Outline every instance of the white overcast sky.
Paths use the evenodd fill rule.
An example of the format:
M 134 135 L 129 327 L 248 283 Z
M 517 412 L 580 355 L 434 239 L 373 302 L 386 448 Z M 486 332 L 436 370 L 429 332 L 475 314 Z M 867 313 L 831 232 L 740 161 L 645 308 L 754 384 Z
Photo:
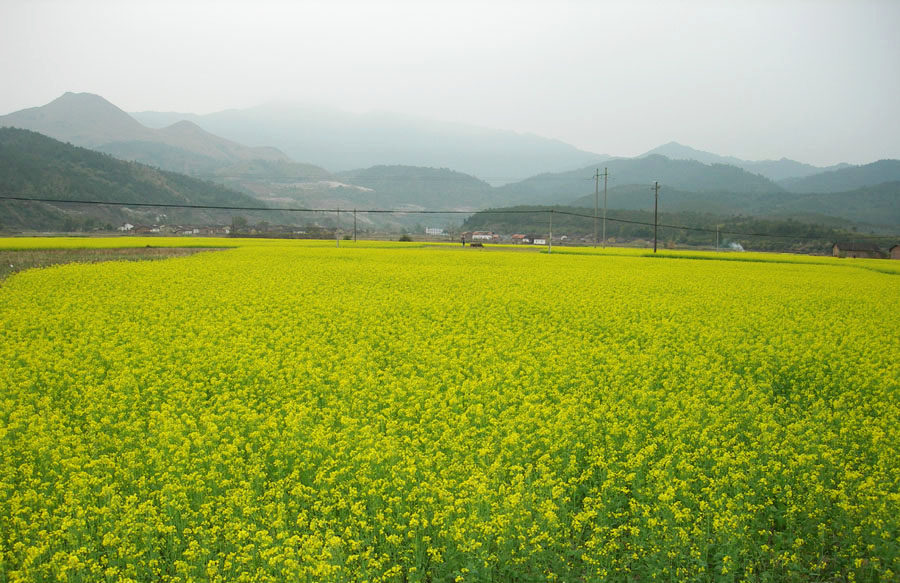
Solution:
M 621 1 L 368 1 L 331 0 L 327 2 L 103 0 L 0 0 L 0 114 L 47 103 L 67 91 L 98 93 L 127 111 L 159 110 L 204 113 L 280 100 L 322 104 L 356 112 L 377 110 L 537 134 L 561 140 L 591 151 L 628 157 L 673 140 L 704 150 L 751 159 L 788 157 L 816 164 L 863 163 L 900 154 L 900 0 Z

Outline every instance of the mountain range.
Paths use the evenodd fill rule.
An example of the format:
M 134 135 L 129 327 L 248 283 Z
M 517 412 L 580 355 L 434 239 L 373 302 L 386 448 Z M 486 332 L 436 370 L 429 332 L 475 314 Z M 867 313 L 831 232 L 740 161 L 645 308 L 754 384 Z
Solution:
M 679 210 L 728 214 L 747 213 L 821 221 L 842 220 L 885 226 L 898 225 L 900 161 L 886 160 L 860 166 L 843 165 L 821 168 L 785 159 L 756 162 L 705 152 L 672 142 L 634 158 L 616 158 L 584 152 L 560 142 L 527 135 L 420 120 L 389 114 L 358 115 L 274 105 L 202 115 L 149 112 L 130 115 L 98 95 L 67 93 L 47 105 L 0 116 L 0 126 L 24 127 L 75 145 L 87 147 L 120 158 L 213 181 L 265 203 L 313 208 L 398 208 L 460 211 L 523 204 L 575 204 L 593 206 L 596 170 L 608 168 L 610 208 L 644 209 L 650 199 L 649 184 L 660 181 L 664 203 Z M 494 186 L 487 177 L 510 179 L 527 172 L 530 177 Z M 354 161 L 400 160 L 404 163 L 378 163 L 354 168 Z M 475 175 L 463 171 L 475 167 Z
M 92 94 L 68 92 L 45 106 L 26 109 L 0 117 L 0 126 L 18 127 L 35 131 L 62 141 L 108 153 L 120 158 L 155 164 L 162 168 L 192 174 L 208 172 L 229 164 L 250 160 L 290 161 L 285 154 L 272 147 L 251 148 L 209 133 L 190 121 L 181 121 L 160 129 L 148 128 L 119 108 L 101 97 Z
M 563 142 L 529 134 L 434 121 L 390 113 L 353 114 L 334 109 L 278 104 L 269 104 L 247 109 L 233 109 L 205 115 L 151 112 L 132 113 L 135 119 L 151 127 L 164 127 L 181 120 L 188 120 L 211 132 L 242 143 L 274 145 L 295 159 L 315 164 L 336 172 L 381 165 L 388 166 L 399 165 L 447 168 L 476 176 L 493 184 L 515 182 L 539 172 L 562 171 L 605 160 L 608 156 L 583 151 Z
M 845 163 L 824 167 L 819 167 L 784 158 L 777 160 L 749 161 L 730 156 L 724 156 L 699 150 L 674 142 L 670 142 L 645 153 L 638 157 L 644 157 L 654 155 L 661 155 L 674 160 L 692 160 L 708 164 L 724 164 L 738 167 L 753 173 L 762 175 L 776 182 L 790 178 L 801 178 L 815 174 L 841 169 L 852 166 Z

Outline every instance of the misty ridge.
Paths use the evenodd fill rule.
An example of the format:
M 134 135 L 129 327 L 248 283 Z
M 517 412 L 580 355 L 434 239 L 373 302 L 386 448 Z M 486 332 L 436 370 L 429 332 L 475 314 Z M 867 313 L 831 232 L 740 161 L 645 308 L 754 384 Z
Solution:
M 0 127 L 27 129 L 64 142 L 165 171 L 186 175 L 221 187 L 248 200 L 273 207 L 406 209 L 472 211 L 518 205 L 569 205 L 591 209 L 595 201 L 595 169 L 609 169 L 608 196 L 610 209 L 633 210 L 647 209 L 651 203 L 648 185 L 657 180 L 662 186 L 663 209 L 673 212 L 705 212 L 723 216 L 744 215 L 797 220 L 887 232 L 900 228 L 900 160 L 884 160 L 858 166 L 848 164 L 820 167 L 791 160 L 750 161 L 697 150 L 672 141 L 631 159 L 587 152 L 559 141 L 534 135 L 425 120 L 389 113 L 358 114 L 278 104 L 223 111 L 206 115 L 164 112 L 127 113 L 98 95 L 68 92 L 51 103 L 0 116 Z M 8 157 L 30 140 L 20 138 L 4 140 L 3 190 L 47 195 L 46 181 L 29 181 L 17 174 Z M 77 200 L 78 189 L 61 192 L 58 180 L 55 194 Z M 161 202 L 159 196 L 147 191 L 145 202 Z M 17 213 L 16 226 L 26 226 L 28 217 Z

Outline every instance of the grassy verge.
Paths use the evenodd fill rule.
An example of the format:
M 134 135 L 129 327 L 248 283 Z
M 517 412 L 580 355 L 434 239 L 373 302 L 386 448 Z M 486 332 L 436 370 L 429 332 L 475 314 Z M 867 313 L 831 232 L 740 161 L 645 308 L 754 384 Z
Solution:
M 28 269 L 46 267 L 53 265 L 69 263 L 92 263 L 108 261 L 129 261 L 154 260 L 191 255 L 200 252 L 219 250 L 214 248 L 179 248 L 175 247 L 165 248 L 146 248 L 52 249 L 0 250 L 0 282 L 18 272 Z

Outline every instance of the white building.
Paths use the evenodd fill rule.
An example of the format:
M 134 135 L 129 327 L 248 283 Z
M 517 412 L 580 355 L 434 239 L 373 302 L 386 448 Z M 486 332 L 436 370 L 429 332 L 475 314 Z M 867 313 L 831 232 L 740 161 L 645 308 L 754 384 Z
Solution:
M 492 232 L 475 231 L 472 235 L 471 239 L 474 241 L 499 241 L 499 235 Z

